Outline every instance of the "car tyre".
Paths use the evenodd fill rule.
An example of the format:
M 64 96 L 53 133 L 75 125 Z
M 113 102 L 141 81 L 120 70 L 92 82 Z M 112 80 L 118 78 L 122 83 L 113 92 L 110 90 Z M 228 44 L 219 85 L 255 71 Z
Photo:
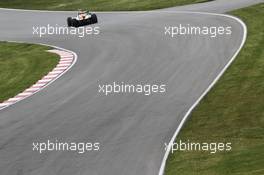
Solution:
M 79 27 L 78 22 L 76 19 L 72 19 L 72 26 L 75 27 Z
M 67 23 L 68 27 L 71 27 L 72 25 L 72 18 L 70 17 L 67 18 Z
M 92 14 L 91 17 L 92 24 L 93 23 L 97 23 L 98 22 L 97 15 L 96 14 Z

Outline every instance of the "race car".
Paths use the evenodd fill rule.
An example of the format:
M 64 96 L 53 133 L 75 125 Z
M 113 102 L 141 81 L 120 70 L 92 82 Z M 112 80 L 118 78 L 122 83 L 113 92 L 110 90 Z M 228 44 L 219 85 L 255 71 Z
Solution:
M 93 14 L 87 11 L 82 11 L 81 9 L 78 13 L 77 17 L 68 17 L 67 20 L 68 27 L 78 27 L 87 25 L 94 24 L 98 22 L 97 17 L 97 15 L 95 14 Z

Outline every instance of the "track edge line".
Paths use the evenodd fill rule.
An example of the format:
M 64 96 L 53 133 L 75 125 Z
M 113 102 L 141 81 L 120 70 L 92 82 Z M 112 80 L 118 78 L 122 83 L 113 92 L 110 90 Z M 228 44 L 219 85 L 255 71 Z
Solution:
M 229 61 L 217 76 L 213 81 L 202 94 L 188 110 L 185 114 L 179 125 L 176 130 L 168 145 L 169 145 L 163 157 L 162 162 L 160 166 L 159 173 L 157 174 L 161 175 L 164 175 L 165 168 L 168 157 L 171 151 L 171 146 L 176 139 L 179 133 L 187 119 L 194 109 L 208 93 L 214 86 L 226 71 L 233 62 L 243 47 L 245 43 L 247 36 L 247 27 L 245 23 L 239 18 L 231 15 L 223 14 L 212 13 L 202 12 L 192 12 L 194 13 L 201 14 L 205 14 L 219 16 L 230 18 L 235 20 L 239 23 L 240 23 L 243 29 L 243 36 L 242 41 L 238 49 Z

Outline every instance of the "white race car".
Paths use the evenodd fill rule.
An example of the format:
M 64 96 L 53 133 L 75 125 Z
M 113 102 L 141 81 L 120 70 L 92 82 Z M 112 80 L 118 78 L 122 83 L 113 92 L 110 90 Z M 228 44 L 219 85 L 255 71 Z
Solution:
M 93 24 L 98 22 L 97 17 L 97 15 L 86 11 L 79 11 L 77 17 L 68 17 L 67 20 L 68 27 L 77 27 Z

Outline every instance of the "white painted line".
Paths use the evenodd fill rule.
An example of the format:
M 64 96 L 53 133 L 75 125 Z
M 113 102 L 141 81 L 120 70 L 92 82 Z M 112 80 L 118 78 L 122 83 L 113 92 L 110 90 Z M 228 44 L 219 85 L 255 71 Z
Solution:
M 58 71 L 62 70 L 63 71 L 67 69 L 67 67 L 58 67 L 54 69 L 54 71 Z
M 62 59 L 72 59 L 73 56 L 71 55 L 64 55 L 66 56 L 61 56 Z
M 71 54 L 65 53 L 58 53 L 61 57 L 62 58 L 68 58 L 73 57 Z
M 25 90 L 25 92 L 33 91 L 37 91 L 41 88 L 31 88 L 33 87 L 30 88 Z
M 59 64 L 55 67 L 67 67 L 71 65 L 70 63 L 61 63 L 63 64 Z
M 23 99 L 28 97 L 29 95 L 24 96 L 26 95 L 22 96 L 24 95 L 18 95 L 14 97 L 20 98 L 21 99 L 16 101 L 24 100 Z
M 73 62 L 70 60 L 68 61 L 60 61 L 59 64 L 69 63 Z
M 56 77 L 58 75 L 55 74 L 53 75 L 47 75 L 43 77 L 46 79 L 52 78 L 51 79 Z M 44 85 L 44 84 L 43 83 L 43 85 Z
M 1 110 L 4 109 L 6 107 L 12 104 L 12 103 L 7 103 L 8 102 L 0 103 L 0 106 L 2 108 Z M 2 107 L 3 107 L 3 108 Z
M 40 83 L 38 82 L 32 86 L 30 86 L 34 88 L 38 87 L 42 87 L 46 85 L 46 83 Z
M 21 97 L 14 97 L 9 99 L 6 101 L 8 102 L 21 100 L 23 98 Z
M 53 76 L 54 74 L 55 77 L 53 79 L 57 77 L 59 74 L 60 73 L 50 73 L 46 76 Z
M 63 59 L 63 57 L 59 60 L 62 61 L 68 61 L 73 60 L 73 59 L 72 55 L 71 57 L 64 57 Z
M 68 57 L 72 57 L 72 55 L 65 53 L 56 52 L 56 54 L 60 55 L 62 57 L 60 58 Z
M 51 81 L 53 79 L 41 79 L 43 80 L 39 80 L 38 83 L 46 83 Z
M 61 58 L 60 61 L 73 61 L 73 58 L 71 57 L 72 58 L 68 57 L 66 58 Z
M 27 92 L 23 92 L 17 95 L 18 96 L 28 96 L 32 94 L 33 93 Z
M 166 162 L 168 158 L 169 154 L 171 150 L 171 146 L 175 140 L 180 131 L 188 117 L 191 113 L 193 110 L 199 103 L 203 98 L 212 88 L 217 82 L 225 72 L 227 69 L 232 63 L 233 62 L 245 43 L 247 35 L 247 28 L 244 22 L 238 18 L 230 15 L 222 14 L 209 13 L 199 12 L 194 12 L 192 13 L 203 14 L 207 14 L 212 15 L 225 17 L 233 19 L 239 22 L 242 26 L 244 31 L 243 36 L 243 38 L 240 46 L 238 49 L 229 61 L 222 70 L 213 81 L 209 86 L 195 102 L 189 109 L 185 115 L 184 116 L 169 143 L 170 146 L 169 147 L 166 151 L 161 164 L 159 172 L 159 175 L 164 175 L 165 168 Z
M 70 56 L 72 55 L 65 52 L 55 51 L 55 53 L 59 54 L 61 57 Z
M 18 101 L 23 100 L 23 99 L 28 97 L 28 95 L 26 96 L 16 95 L 18 96 L 14 96 L 21 99 L 17 100 Z
M 64 71 L 53 71 L 48 74 L 60 74 Z
M 65 53 L 55 53 L 58 54 L 62 57 L 60 58 L 66 58 L 64 57 L 68 58 L 66 57 L 72 57 L 72 55 Z

